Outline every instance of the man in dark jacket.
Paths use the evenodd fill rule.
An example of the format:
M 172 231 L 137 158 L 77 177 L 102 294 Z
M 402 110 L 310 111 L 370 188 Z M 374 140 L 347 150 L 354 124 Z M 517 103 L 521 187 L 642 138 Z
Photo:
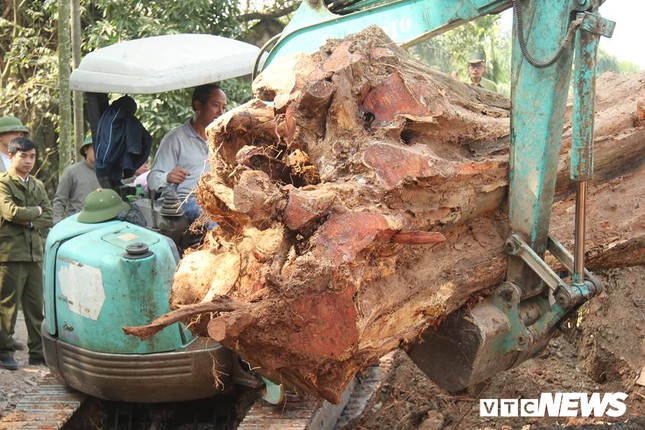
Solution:
M 8 146 L 8 153 L 12 163 L 9 170 L 0 174 L 0 368 L 15 370 L 19 367 L 13 357 L 15 350 L 11 337 L 17 320 L 18 302 L 22 303 L 28 335 L 29 364 L 34 365 L 45 364 L 40 329 L 43 319 L 43 275 L 42 268 L 44 239 L 52 223 L 53 210 L 42 182 L 29 174 L 36 162 L 36 148 L 34 143 L 26 137 L 19 137 L 11 141 Z

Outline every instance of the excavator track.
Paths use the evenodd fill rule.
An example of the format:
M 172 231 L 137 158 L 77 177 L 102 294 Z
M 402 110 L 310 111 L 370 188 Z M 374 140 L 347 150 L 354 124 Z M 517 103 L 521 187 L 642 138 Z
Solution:
M 238 426 L 236 430 L 311 430 L 315 429 L 326 430 L 332 430 L 347 403 L 350 391 L 353 387 L 353 381 L 337 406 L 326 401 L 313 398 L 301 397 L 291 393 L 287 394 L 283 404 L 272 405 L 261 399 L 256 402 L 247 413 L 242 423 Z
M 47 374 L 35 389 L 25 395 L 17 404 L 13 412 L 0 419 L 0 430 L 29 429 L 61 429 L 76 411 L 80 409 L 87 396 L 71 389 L 57 381 L 53 375 Z
M 254 403 L 236 430 L 340 430 L 352 420 L 360 416 L 364 409 L 387 376 L 391 368 L 393 354 L 388 354 L 378 361 L 361 375 L 357 375 L 347 388 L 337 406 L 323 400 L 299 397 L 293 394 L 287 394 L 285 403 L 277 405 L 272 405 L 261 399 Z
M 360 375 L 356 376 L 343 395 L 339 404 L 335 405 L 323 400 L 286 393 L 285 402 L 278 405 L 272 405 L 259 398 L 246 412 L 241 422 L 235 426 L 229 419 L 208 419 L 206 423 L 196 417 L 204 415 L 204 411 L 209 410 L 212 416 L 213 404 L 207 400 L 168 405 L 159 404 L 149 407 L 149 411 L 141 411 L 143 404 L 134 404 L 107 402 L 102 411 L 108 411 L 107 416 L 97 417 L 91 415 L 102 408 L 96 408 L 96 402 L 102 402 L 71 389 L 60 383 L 51 374 L 47 374 L 35 389 L 25 395 L 12 412 L 0 419 L 0 430 L 20 430 L 24 429 L 53 430 L 71 428 L 67 424 L 81 417 L 83 421 L 98 423 L 105 419 L 105 429 L 126 430 L 144 428 L 172 428 L 159 417 L 189 415 L 195 417 L 189 420 L 197 425 L 193 428 L 220 430 L 340 430 L 351 421 L 361 415 L 364 409 L 389 373 L 392 360 L 392 353 L 382 358 Z

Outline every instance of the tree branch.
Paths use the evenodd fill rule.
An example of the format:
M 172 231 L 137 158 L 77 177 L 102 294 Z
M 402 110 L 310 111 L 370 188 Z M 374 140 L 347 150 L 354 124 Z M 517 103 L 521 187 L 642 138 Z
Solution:
M 218 296 L 214 297 L 212 301 L 183 306 L 175 310 L 156 319 L 148 325 L 138 327 L 132 326 L 122 327 L 125 334 L 136 336 L 144 340 L 152 336 L 160 331 L 164 328 L 172 324 L 203 313 L 220 312 L 229 312 L 251 307 L 248 303 L 232 299 L 226 296 Z

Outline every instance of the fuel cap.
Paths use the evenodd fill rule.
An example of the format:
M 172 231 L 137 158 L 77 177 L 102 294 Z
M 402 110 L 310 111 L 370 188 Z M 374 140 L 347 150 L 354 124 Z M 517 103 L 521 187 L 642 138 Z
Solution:
M 147 257 L 153 253 L 149 251 L 149 248 L 147 244 L 140 242 L 135 243 L 131 244 L 126 247 L 126 254 L 123 258 L 132 259 L 139 259 Z

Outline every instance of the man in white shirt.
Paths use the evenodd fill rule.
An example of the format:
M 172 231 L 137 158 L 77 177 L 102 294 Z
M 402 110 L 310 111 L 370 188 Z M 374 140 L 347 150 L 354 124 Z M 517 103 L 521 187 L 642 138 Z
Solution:
M 170 131 L 162 140 L 147 179 L 150 190 L 159 192 L 174 184 L 177 188 L 177 193 L 182 200 L 188 197 L 182 205 L 182 208 L 191 222 L 196 220 L 201 213 L 201 209 L 198 205 L 193 191 L 197 185 L 201 174 L 210 171 L 208 159 L 209 148 L 205 130 L 208 125 L 227 110 L 227 97 L 223 90 L 215 84 L 207 84 L 195 88 L 192 98 L 193 117 L 180 126 Z

